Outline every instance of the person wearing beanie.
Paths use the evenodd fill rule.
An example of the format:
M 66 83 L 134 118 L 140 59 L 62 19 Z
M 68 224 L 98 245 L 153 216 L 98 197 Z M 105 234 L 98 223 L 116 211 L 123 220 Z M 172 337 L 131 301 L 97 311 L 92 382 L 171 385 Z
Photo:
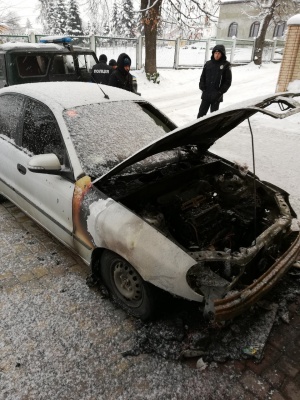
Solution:
M 117 67 L 117 63 L 115 59 L 111 59 L 109 62 L 109 64 L 112 68 L 114 71 Z
M 131 60 L 129 56 L 125 53 L 121 53 L 118 58 L 117 63 L 117 67 L 112 73 L 110 76 L 109 81 L 109 85 L 112 86 L 123 89 L 128 91 L 135 92 L 133 84 L 133 77 L 130 73 Z
M 217 111 L 221 102 L 223 101 L 223 95 L 230 88 L 232 81 L 231 64 L 227 61 L 226 52 L 224 45 L 217 45 L 213 48 L 212 53 L 211 60 L 207 61 L 204 66 L 200 77 L 199 88 L 202 92 L 201 101 L 197 118 L 199 118 L 207 114 L 209 107 L 211 112 Z
M 107 57 L 105 54 L 101 54 L 99 58 L 99 62 L 93 66 L 92 70 L 91 75 L 92 82 L 100 84 L 103 84 L 108 85 L 109 83 L 109 77 L 113 70 L 111 66 L 107 64 Z

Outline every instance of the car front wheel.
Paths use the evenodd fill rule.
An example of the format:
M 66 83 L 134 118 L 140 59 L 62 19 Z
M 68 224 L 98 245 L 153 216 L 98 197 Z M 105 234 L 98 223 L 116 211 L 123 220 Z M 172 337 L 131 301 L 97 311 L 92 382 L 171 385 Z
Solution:
M 101 257 L 101 277 L 104 284 L 109 291 L 114 301 L 129 314 L 134 316 L 143 320 L 149 319 L 154 314 L 154 301 L 153 290 L 150 284 L 144 281 L 134 267 L 124 259 L 115 253 L 106 250 Z

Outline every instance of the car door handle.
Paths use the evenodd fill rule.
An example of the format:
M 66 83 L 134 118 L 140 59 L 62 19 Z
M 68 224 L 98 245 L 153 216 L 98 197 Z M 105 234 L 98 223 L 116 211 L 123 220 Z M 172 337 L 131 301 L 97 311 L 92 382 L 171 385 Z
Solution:
M 25 167 L 23 165 L 19 164 L 17 164 L 17 168 L 20 173 L 24 175 L 25 175 L 27 171 Z

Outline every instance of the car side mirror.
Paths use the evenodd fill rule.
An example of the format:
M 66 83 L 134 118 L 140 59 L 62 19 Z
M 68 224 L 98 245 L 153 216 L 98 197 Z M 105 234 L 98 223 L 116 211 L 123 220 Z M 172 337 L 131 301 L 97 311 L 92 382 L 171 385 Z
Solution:
M 61 174 L 61 166 L 60 162 L 58 158 L 55 154 L 51 153 L 52 154 L 46 154 L 36 155 L 30 158 L 30 159 L 27 165 L 29 171 L 36 173 L 48 174 L 59 175 Z

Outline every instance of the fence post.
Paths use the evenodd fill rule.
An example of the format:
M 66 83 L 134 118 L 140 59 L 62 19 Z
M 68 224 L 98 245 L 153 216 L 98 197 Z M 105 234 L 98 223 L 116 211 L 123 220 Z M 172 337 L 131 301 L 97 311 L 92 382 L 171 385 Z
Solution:
M 96 35 L 92 34 L 90 36 L 90 49 L 94 51 L 96 54 L 96 43 L 95 36 Z
M 28 34 L 28 39 L 29 43 L 36 43 L 34 31 L 30 31 L 29 36 Z
M 137 38 L 136 47 L 136 69 L 138 69 L 138 70 L 142 68 L 142 45 L 143 39 L 141 35 Z
M 277 38 L 274 38 L 272 50 L 271 55 L 271 62 L 275 61 L 274 60 L 276 47 L 277 47 Z
M 180 45 L 181 39 L 182 38 L 178 37 L 175 42 L 175 47 L 174 60 L 174 64 L 173 68 L 175 69 L 178 69 L 179 61 L 179 57 Z
M 205 64 L 210 58 L 210 53 L 211 41 L 209 37 L 208 40 L 206 42 L 205 59 L 204 62 Z
M 237 41 L 236 37 L 234 37 L 232 43 L 231 53 L 230 58 L 230 63 L 233 64 L 234 60 L 235 51 L 236 47 L 236 39 Z
M 251 58 L 251 62 L 254 61 L 255 52 L 256 38 L 254 38 L 253 41 L 252 53 Z

